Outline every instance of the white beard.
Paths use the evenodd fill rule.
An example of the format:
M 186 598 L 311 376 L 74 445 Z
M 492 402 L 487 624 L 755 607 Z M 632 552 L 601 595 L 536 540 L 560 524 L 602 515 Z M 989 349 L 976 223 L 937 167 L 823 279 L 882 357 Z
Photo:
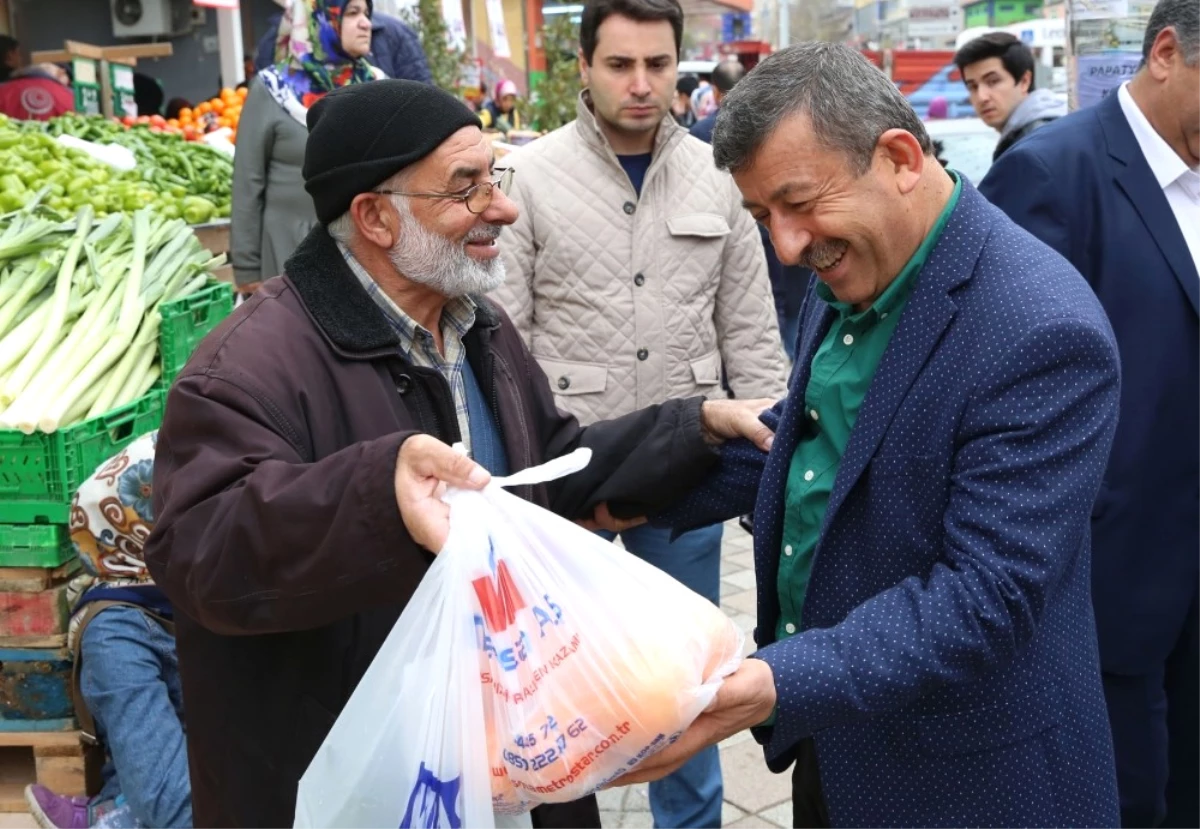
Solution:
M 389 252 L 389 259 L 398 272 L 409 280 L 429 287 L 448 298 L 457 298 L 471 294 L 485 294 L 501 285 L 505 278 L 504 261 L 499 257 L 482 262 L 471 257 L 464 248 L 467 242 L 498 238 L 501 228 L 495 225 L 484 225 L 472 231 L 463 243 L 455 243 L 425 228 L 413 215 L 405 199 L 393 199 L 403 221 L 401 237 Z

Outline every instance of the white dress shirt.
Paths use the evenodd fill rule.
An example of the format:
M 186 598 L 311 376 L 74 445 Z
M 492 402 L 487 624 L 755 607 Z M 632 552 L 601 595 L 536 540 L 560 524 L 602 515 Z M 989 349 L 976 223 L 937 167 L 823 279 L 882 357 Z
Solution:
M 1129 82 L 1125 82 L 1118 90 L 1119 103 L 1152 172 L 1163 191 L 1180 228 L 1193 260 L 1200 272 L 1200 172 L 1188 166 L 1157 132 L 1142 112 L 1128 91 Z

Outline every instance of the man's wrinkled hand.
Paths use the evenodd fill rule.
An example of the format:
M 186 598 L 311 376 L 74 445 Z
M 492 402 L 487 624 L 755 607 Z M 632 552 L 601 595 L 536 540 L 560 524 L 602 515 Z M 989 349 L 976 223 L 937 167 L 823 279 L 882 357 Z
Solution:
M 398 454 L 394 480 L 396 500 L 405 526 L 415 542 L 435 554 L 442 549 L 449 534 L 449 506 L 440 499 L 447 485 L 470 489 L 482 489 L 490 480 L 491 476 L 483 467 L 446 444 L 428 435 L 416 435 L 405 440 Z
M 639 517 L 628 519 L 620 519 L 613 516 L 609 510 L 607 502 L 603 502 L 595 508 L 592 518 L 576 520 L 579 525 L 591 531 L 603 530 L 616 533 L 620 533 L 646 523 L 647 517 Z
M 758 419 L 760 414 L 774 406 L 776 401 L 768 399 L 755 399 L 751 400 L 728 400 L 704 401 L 701 411 L 702 427 L 707 441 L 716 445 L 726 440 L 738 438 L 745 438 L 750 440 L 764 452 L 769 452 L 774 438 L 774 433 Z
M 741 731 L 764 722 L 770 715 L 776 703 L 776 693 L 772 671 L 767 663 L 758 659 L 746 659 L 737 671 L 725 678 L 713 703 L 680 737 L 675 743 L 648 758 L 630 773 L 617 779 L 611 786 L 623 786 L 660 779 L 674 772 L 698 752 L 710 745 L 714 745 Z

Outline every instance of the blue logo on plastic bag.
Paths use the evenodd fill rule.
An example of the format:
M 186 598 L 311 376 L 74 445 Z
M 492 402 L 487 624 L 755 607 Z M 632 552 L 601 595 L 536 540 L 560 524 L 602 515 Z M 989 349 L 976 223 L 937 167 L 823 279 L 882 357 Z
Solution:
M 456 805 L 461 782 L 461 776 L 446 781 L 442 781 L 421 762 L 417 781 L 410 795 L 405 814 L 400 824 L 400 829 L 434 829 L 446 825 L 453 829 L 462 829 L 461 819 L 456 812 Z M 443 823 L 443 811 L 445 816 L 445 823 Z

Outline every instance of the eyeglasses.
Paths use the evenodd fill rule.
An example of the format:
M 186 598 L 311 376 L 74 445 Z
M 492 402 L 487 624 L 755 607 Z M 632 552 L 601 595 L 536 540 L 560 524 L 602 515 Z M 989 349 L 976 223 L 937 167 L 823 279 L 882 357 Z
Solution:
M 460 201 L 464 203 L 470 213 L 478 215 L 486 211 L 492 202 L 494 188 L 498 188 L 505 195 L 509 194 L 515 171 L 513 168 L 508 168 L 496 179 L 474 185 L 462 192 L 454 194 L 438 193 L 413 193 L 390 190 L 377 190 L 372 192 L 380 194 L 405 196 L 411 198 L 446 199 Z

